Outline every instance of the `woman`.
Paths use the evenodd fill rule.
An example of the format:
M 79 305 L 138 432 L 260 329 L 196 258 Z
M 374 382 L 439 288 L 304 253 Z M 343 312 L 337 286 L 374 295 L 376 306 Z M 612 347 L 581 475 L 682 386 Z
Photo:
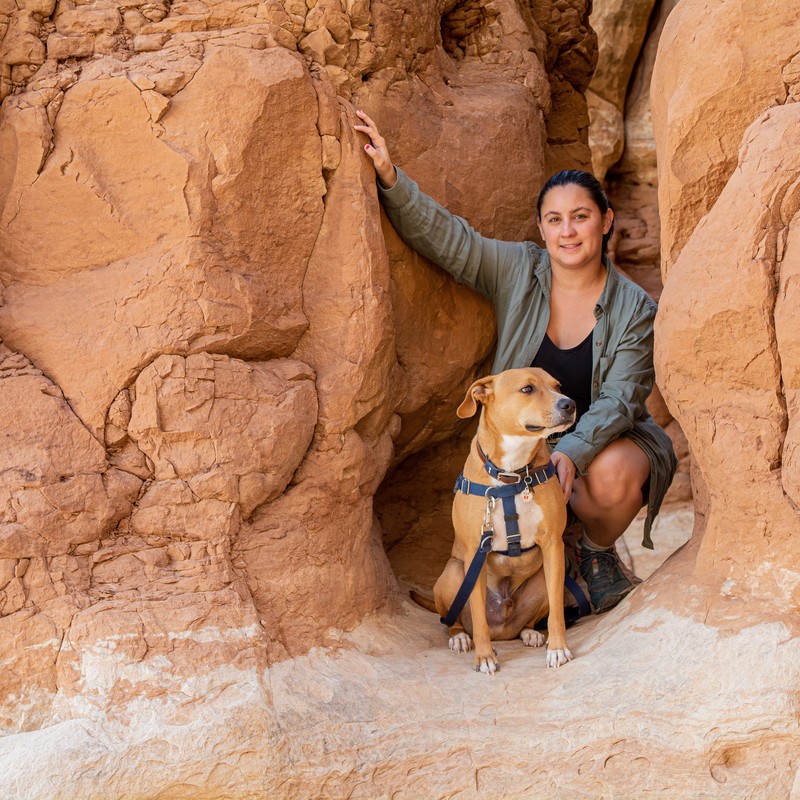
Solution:
M 650 530 L 677 465 L 670 439 L 652 419 L 644 405 L 654 381 L 652 354 L 655 304 L 642 289 L 618 273 L 606 255 L 606 245 L 613 228 L 613 214 L 603 189 L 593 176 L 579 171 L 564 171 L 552 177 L 543 187 L 537 202 L 537 222 L 546 250 L 531 242 L 505 242 L 482 237 L 461 218 L 451 214 L 419 190 L 416 184 L 392 164 L 386 144 L 373 121 L 362 111 L 356 112 L 363 124 L 353 126 L 371 139 L 365 147 L 377 173 L 380 199 L 392 223 L 407 244 L 494 303 L 498 328 L 498 342 L 493 372 L 534 365 L 544 368 L 561 382 L 563 392 L 577 401 L 579 417 L 574 427 L 555 444 L 552 455 L 565 499 L 586 530 L 578 548 L 579 566 L 596 613 L 609 611 L 634 587 L 619 567 L 614 545 L 646 502 L 648 506 L 643 545 L 652 549 Z

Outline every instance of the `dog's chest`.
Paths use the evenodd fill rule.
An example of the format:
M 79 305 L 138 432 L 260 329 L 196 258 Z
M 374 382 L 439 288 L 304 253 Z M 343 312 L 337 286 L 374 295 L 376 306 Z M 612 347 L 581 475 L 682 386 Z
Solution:
M 532 499 L 526 503 L 521 494 L 514 496 L 514 507 L 511 513 L 515 513 L 519 516 L 518 523 L 522 548 L 530 547 L 534 545 L 538 539 L 540 525 L 544 520 L 544 513 L 534 493 Z M 494 528 L 493 550 L 507 550 L 506 522 L 505 517 L 506 511 L 502 500 L 497 500 L 490 517 Z

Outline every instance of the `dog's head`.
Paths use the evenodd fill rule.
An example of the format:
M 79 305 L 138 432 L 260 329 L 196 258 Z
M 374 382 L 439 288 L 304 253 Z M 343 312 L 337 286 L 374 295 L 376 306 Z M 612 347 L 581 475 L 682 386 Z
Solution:
M 575 420 L 576 406 L 574 401 L 559 392 L 559 383 L 544 370 L 537 368 L 512 369 L 478 379 L 470 387 L 457 411 L 459 418 L 469 418 L 475 414 L 479 404 L 483 406 L 492 423 L 506 433 L 517 435 L 532 435 L 543 437 L 570 427 Z

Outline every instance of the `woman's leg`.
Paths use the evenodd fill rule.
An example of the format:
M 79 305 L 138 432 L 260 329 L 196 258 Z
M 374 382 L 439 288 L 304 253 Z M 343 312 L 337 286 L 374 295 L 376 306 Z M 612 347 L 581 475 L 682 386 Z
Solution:
M 628 527 L 647 500 L 642 494 L 642 488 L 651 473 L 648 456 L 631 440 L 621 438 L 612 442 L 593 460 L 587 474 L 576 481 L 570 502 L 574 512 L 583 523 L 586 535 L 578 550 L 581 573 L 589 588 L 590 598 L 597 614 L 612 609 L 634 586 L 620 569 L 614 544 Z
M 570 503 L 574 512 L 584 524 L 587 535 L 599 547 L 610 548 L 629 526 L 647 499 L 642 497 L 642 487 L 648 479 L 650 471 L 649 459 L 642 449 L 629 439 L 621 438 L 612 442 L 596 456 L 590 465 L 587 474 L 575 482 Z

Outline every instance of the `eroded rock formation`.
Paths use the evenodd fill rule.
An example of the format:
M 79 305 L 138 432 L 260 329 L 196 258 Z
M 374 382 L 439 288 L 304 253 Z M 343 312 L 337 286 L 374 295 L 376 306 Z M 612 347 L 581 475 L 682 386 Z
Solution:
M 590 145 L 592 152 L 592 173 L 602 182 L 608 171 L 622 156 L 625 143 L 625 103 L 630 79 L 644 42 L 655 0 L 638 0 L 634 2 L 619 0 L 598 0 L 592 4 L 591 26 L 598 32 L 599 46 L 598 63 L 587 92 L 590 121 Z
M 790 10 L 779 3 L 766 3 L 754 18 L 745 2 L 728 3 L 724 13 L 706 20 L 700 3 L 685 1 L 665 26 L 654 79 L 661 92 L 653 92 L 653 111 L 661 165 L 659 195 L 662 212 L 663 267 L 666 278 L 658 351 L 668 401 L 683 423 L 698 464 L 705 529 L 699 564 L 701 569 L 715 567 L 731 574 L 725 592 L 760 596 L 784 598 L 791 608 L 798 603 L 797 475 L 798 324 L 792 308 L 798 265 L 796 243 L 800 197 L 798 190 L 800 127 L 800 31 Z M 689 28 L 695 36 L 735 42 L 737 46 L 698 54 L 700 69 L 690 77 L 683 61 Z M 735 36 L 745 21 L 756 30 L 775 31 L 770 37 Z M 691 106 L 682 101 L 687 91 L 696 99 Z M 742 540 L 743 519 L 752 534 Z
M 3 236 L 0 242 L 0 406 L 4 413 L 0 500 L 0 767 L 8 797 L 200 798 L 567 795 L 710 796 L 787 797 L 796 781 L 797 586 L 797 351 L 795 288 L 798 151 L 791 11 L 774 1 L 741 36 L 744 4 L 683 0 L 667 21 L 653 82 L 667 265 L 657 353 L 666 396 L 694 451 L 701 508 L 693 541 L 614 612 L 571 631 L 575 662 L 547 674 L 542 653 L 502 644 L 503 670 L 490 682 L 446 649 L 438 621 L 401 600 L 383 548 L 405 540 L 414 555 L 426 547 L 425 520 L 448 513 L 436 482 L 460 460 L 453 409 L 491 352 L 493 323 L 489 306 L 410 253 L 380 216 L 372 172 L 351 129 L 356 105 L 375 115 L 401 164 L 435 196 L 487 234 L 519 239 L 533 235 L 530 208 L 547 170 L 589 164 L 585 89 L 597 55 L 586 2 L 342 2 L 30 3 L 0 6 L 0 190 Z M 699 117 L 728 120 L 718 154 L 694 134 Z M 735 49 L 718 43 L 742 40 L 740 50 L 764 79 L 734 79 Z M 739 92 L 706 91 L 729 80 Z M 404 495 L 403 482 L 433 487 Z
M 489 306 L 410 254 L 380 217 L 372 171 L 351 128 L 356 103 L 377 115 L 398 157 L 425 187 L 490 235 L 525 239 L 533 234 L 530 208 L 549 161 L 589 163 L 584 95 L 597 50 L 585 4 L 462 3 L 268 2 L 261 4 L 12 2 L 0 8 L 0 128 L 2 404 L 5 412 L 0 543 L 3 729 L 10 734 L 71 720 L 86 700 L 95 720 L 143 695 L 165 698 L 180 681 L 209 674 L 219 694 L 234 692 L 252 670 L 325 642 L 329 631 L 351 628 L 398 597 L 371 505 L 388 466 L 457 430 L 452 408 L 492 348 L 494 324 Z

